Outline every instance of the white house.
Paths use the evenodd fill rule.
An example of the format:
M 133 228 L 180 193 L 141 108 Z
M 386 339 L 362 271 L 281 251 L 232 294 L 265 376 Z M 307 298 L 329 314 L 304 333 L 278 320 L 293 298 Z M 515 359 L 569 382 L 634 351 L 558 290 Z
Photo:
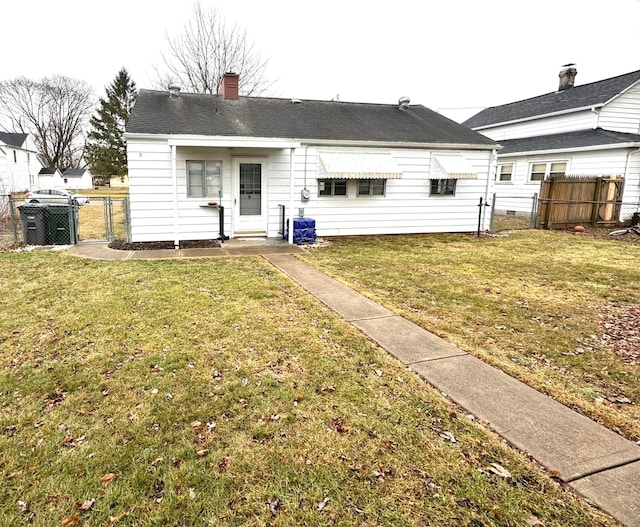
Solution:
M 16 133 L 0 132 L 0 194 L 25 191 L 38 185 L 38 174 L 41 166 L 34 142 L 28 134 L 22 133 Z
M 489 176 L 495 164 L 495 142 L 422 106 L 410 104 L 406 97 L 396 105 L 238 97 L 238 75 L 226 74 L 221 95 L 186 94 L 171 86 L 169 92 L 141 90 L 126 126 L 132 241 L 173 241 L 215 238 L 221 235 L 232 237 L 251 236 L 276 237 L 282 234 L 283 216 L 291 223 L 299 216 L 315 219 L 318 236 L 475 231 L 478 227 L 480 198 L 486 202 L 489 192 Z M 482 230 L 489 220 L 482 215 Z
M 44 167 L 39 171 L 38 180 L 39 180 L 38 187 L 41 188 L 63 188 L 64 186 L 63 177 L 61 171 L 54 167 Z
M 628 219 L 640 208 L 640 70 L 589 84 L 575 86 L 576 68 L 571 64 L 561 69 L 559 87 L 557 91 L 528 99 L 485 109 L 463 123 L 470 128 L 498 142 L 503 148 L 499 150 L 493 190 L 496 194 L 496 208 L 524 212 L 531 211 L 532 196 L 540 190 L 540 181 L 554 175 L 617 176 L 624 178 L 621 215 L 622 220 Z
M 77 169 L 68 169 L 64 171 L 62 175 L 63 187 L 67 189 L 89 189 L 93 188 L 93 180 L 91 172 L 86 168 L 79 168 Z

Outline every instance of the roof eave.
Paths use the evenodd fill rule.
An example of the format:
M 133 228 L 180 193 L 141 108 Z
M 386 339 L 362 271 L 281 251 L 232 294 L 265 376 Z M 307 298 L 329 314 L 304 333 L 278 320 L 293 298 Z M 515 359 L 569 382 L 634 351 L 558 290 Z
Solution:
M 370 147 L 405 148 L 454 149 L 477 150 L 494 150 L 502 148 L 496 143 L 446 143 L 424 142 L 378 141 L 340 140 L 287 138 L 253 137 L 216 136 L 169 134 L 155 134 L 128 132 L 124 133 L 125 139 L 146 140 L 166 140 L 169 145 L 182 146 L 234 147 L 291 148 L 308 145 L 327 146 Z
M 509 121 L 506 121 L 470 128 L 475 131 L 484 130 L 508 125 L 531 121 L 579 112 L 587 110 L 590 111 L 603 107 L 606 103 L 598 103 L 600 104 L 589 105 L 581 107 L 573 108 L 556 112 L 547 113 Z

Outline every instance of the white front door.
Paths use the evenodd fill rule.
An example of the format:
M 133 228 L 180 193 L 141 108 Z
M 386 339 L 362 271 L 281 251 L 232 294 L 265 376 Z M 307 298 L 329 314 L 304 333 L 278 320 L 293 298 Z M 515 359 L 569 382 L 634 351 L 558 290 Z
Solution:
M 233 165 L 233 179 L 234 195 L 233 199 L 234 209 L 233 213 L 234 221 L 234 236 L 267 236 L 267 216 L 266 205 L 267 201 L 266 182 L 266 171 L 267 163 L 265 158 L 235 158 Z

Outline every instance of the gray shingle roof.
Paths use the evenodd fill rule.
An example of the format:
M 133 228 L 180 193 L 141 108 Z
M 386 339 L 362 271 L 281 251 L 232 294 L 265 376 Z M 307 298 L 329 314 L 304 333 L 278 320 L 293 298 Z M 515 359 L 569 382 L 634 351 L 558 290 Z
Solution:
M 237 99 L 225 99 L 218 95 L 208 95 L 183 93 L 177 98 L 171 100 L 165 91 L 140 90 L 126 128 L 128 133 L 159 134 L 180 134 L 214 136 L 272 138 L 306 140 L 366 141 L 400 143 L 435 143 L 463 145 L 494 146 L 495 142 L 421 105 L 413 105 L 406 111 L 400 110 L 397 105 L 391 105 L 303 100 L 295 103 L 288 99 L 241 97 Z
M 592 83 L 576 86 L 560 91 L 554 92 L 524 100 L 488 108 L 476 114 L 462 124 L 474 129 L 481 127 L 544 115 L 572 109 L 601 105 L 605 103 L 640 80 L 640 70 Z
M 51 174 L 55 174 L 57 170 L 55 167 L 43 167 L 39 172 L 39 174 L 46 175 Z
M 634 134 L 611 131 L 598 128 L 593 129 L 539 136 L 507 140 L 499 141 L 503 148 L 500 152 L 500 155 L 511 154 L 511 153 L 583 148 L 595 146 L 606 146 L 613 147 L 616 145 L 634 143 L 640 147 L 640 134 Z
M 64 177 L 65 176 L 82 176 L 86 171 L 87 170 L 83 168 L 80 168 L 76 169 L 68 169 L 63 172 Z
M 24 133 L 18 133 L 0 132 L 0 140 L 7 145 L 20 148 L 22 147 L 28 135 Z

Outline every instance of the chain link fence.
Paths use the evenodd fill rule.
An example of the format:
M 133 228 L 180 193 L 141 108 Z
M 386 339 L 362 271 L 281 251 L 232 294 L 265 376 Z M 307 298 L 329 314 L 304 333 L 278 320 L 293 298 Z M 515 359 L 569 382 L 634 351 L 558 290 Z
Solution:
M 491 203 L 491 212 L 490 231 L 495 231 L 525 229 L 535 228 L 537 208 L 538 193 L 528 196 L 503 196 L 493 195 Z
M 113 199 L 109 197 L 92 197 L 88 204 L 80 206 L 76 203 L 64 200 L 59 203 L 26 203 L 23 199 L 8 195 L 0 195 L 0 249 L 23 245 L 68 245 L 84 241 L 108 241 L 119 240 L 130 241 L 129 214 L 128 197 Z

